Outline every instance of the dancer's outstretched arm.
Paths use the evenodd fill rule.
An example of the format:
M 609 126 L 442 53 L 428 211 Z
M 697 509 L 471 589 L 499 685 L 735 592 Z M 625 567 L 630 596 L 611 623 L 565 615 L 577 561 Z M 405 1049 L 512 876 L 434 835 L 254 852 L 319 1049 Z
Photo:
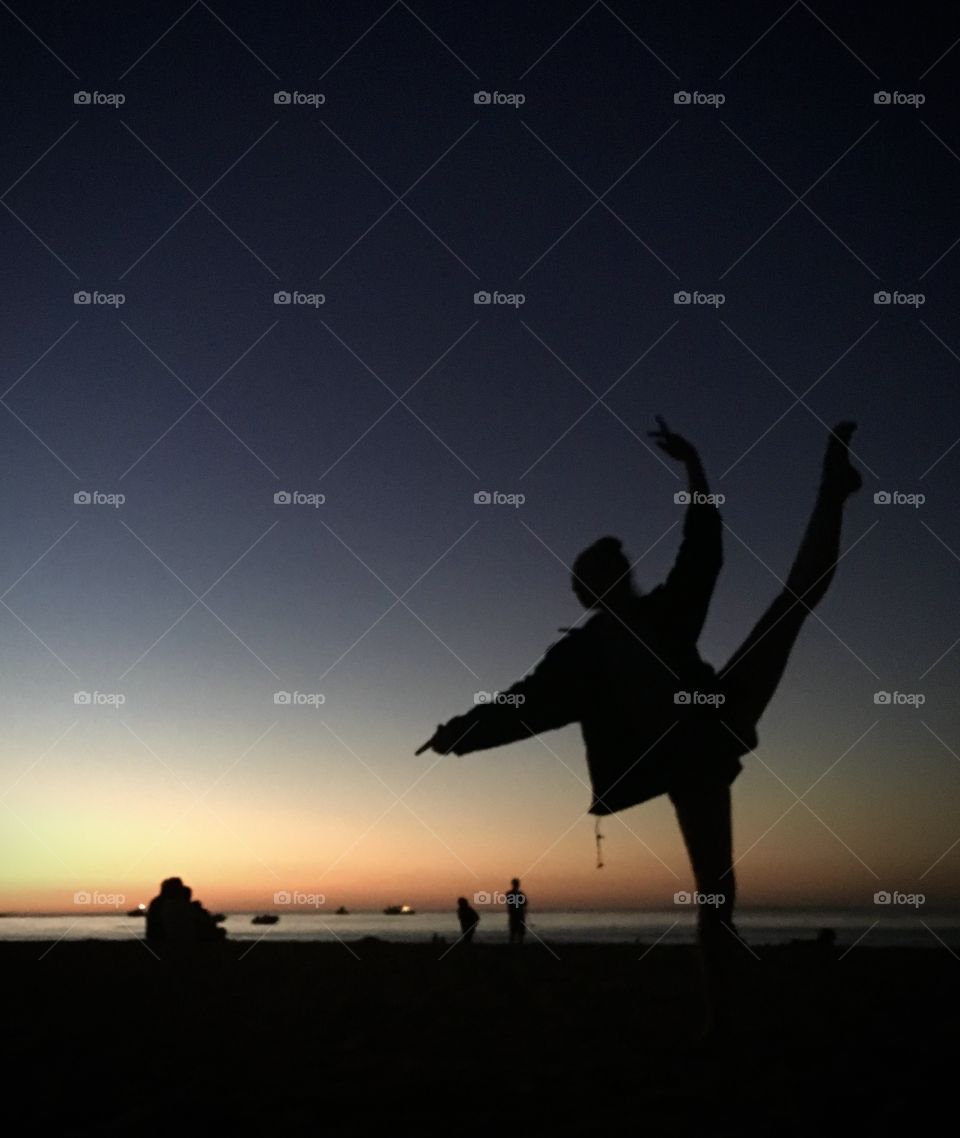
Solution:
M 469 711 L 439 726 L 433 736 L 417 750 L 417 754 L 429 748 L 441 754 L 454 753 L 459 755 L 509 743 L 564 726 L 580 718 L 584 692 L 584 663 L 581 645 L 582 630 L 575 629 L 551 646 L 533 671 L 505 691 L 492 694 L 491 701 L 479 703 Z
M 664 452 L 684 465 L 688 480 L 688 504 L 684 521 L 683 540 L 673 568 L 661 588 L 675 614 L 672 622 L 678 636 L 690 643 L 696 643 L 702 629 L 722 563 L 722 524 L 719 512 L 710 492 L 705 471 L 697 449 L 685 438 L 669 430 L 663 419 L 658 416 L 659 430 L 650 434 Z

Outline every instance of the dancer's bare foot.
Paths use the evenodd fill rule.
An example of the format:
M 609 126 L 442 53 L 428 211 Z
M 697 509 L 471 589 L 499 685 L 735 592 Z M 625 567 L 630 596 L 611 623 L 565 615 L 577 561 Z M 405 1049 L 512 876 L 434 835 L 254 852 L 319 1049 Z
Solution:
M 862 477 L 850 462 L 849 449 L 850 440 L 857 427 L 856 422 L 844 421 L 837 424 L 831 433 L 827 446 L 823 469 L 823 488 L 838 492 L 845 497 L 859 490 L 862 485 Z

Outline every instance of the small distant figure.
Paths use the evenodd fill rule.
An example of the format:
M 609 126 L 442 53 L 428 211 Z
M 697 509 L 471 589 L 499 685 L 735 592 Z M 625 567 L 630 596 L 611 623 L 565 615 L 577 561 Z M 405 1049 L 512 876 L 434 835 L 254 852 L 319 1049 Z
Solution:
M 827 927 L 823 927 L 818 932 L 816 940 L 817 947 L 824 953 L 828 954 L 832 953 L 836 946 L 836 932 L 833 928 Z
M 184 884 L 180 877 L 170 877 L 161 883 L 159 894 L 149 904 L 146 917 L 146 938 L 148 945 L 155 948 L 186 945 L 225 939 L 226 930 L 220 928 L 216 919 L 200 902 L 192 900 L 192 889 Z
M 461 942 L 468 945 L 472 942 L 480 917 L 476 910 L 470 906 L 465 897 L 458 897 L 457 914 L 461 930 Z
M 506 895 L 506 901 L 508 917 L 509 944 L 523 944 L 526 931 L 527 896 L 520 890 L 520 879 L 514 878 L 511 882 L 511 888 Z

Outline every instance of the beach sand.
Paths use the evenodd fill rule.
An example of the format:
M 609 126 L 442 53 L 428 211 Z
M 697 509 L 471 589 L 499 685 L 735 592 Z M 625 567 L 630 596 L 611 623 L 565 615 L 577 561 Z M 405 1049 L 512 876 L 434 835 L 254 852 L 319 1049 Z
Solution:
M 213 945 L 190 961 L 158 961 L 140 942 L 14 943 L 1 944 L 8 1109 L 21 1102 L 30 1130 L 71 1135 L 217 1133 L 344 1135 L 489 1132 L 498 1128 L 529 1134 L 624 1134 L 706 1136 L 917 1133 L 937 1094 L 952 1095 L 960 963 L 947 949 L 854 949 L 841 958 L 805 947 L 756 949 L 760 959 L 745 958 L 743 1022 L 737 1037 L 713 1051 L 696 1046 L 700 1014 L 697 963 L 692 949 L 635 945 L 558 947 L 486 945 L 446 952 L 445 946 L 359 941 L 344 945 L 269 941 Z

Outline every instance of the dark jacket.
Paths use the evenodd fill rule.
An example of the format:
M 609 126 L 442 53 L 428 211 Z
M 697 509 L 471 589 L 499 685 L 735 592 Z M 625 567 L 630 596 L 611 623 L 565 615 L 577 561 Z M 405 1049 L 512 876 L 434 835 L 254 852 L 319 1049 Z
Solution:
M 535 669 L 492 702 L 482 704 L 447 725 L 460 739 L 453 749 L 457 755 L 497 746 L 579 721 L 581 725 L 593 791 L 590 814 L 612 814 L 706 775 L 732 781 L 741 768 L 738 756 L 746 752 L 720 724 L 715 706 L 693 703 L 693 694 L 717 691 L 715 670 L 701 659 L 696 647 L 722 561 L 722 522 L 715 505 L 693 504 L 687 508 L 682 545 L 667 580 L 647 594 L 636 594 L 614 611 L 600 609 L 581 627 L 570 630 L 549 648 Z M 691 703 L 677 702 L 677 693 L 691 693 Z

